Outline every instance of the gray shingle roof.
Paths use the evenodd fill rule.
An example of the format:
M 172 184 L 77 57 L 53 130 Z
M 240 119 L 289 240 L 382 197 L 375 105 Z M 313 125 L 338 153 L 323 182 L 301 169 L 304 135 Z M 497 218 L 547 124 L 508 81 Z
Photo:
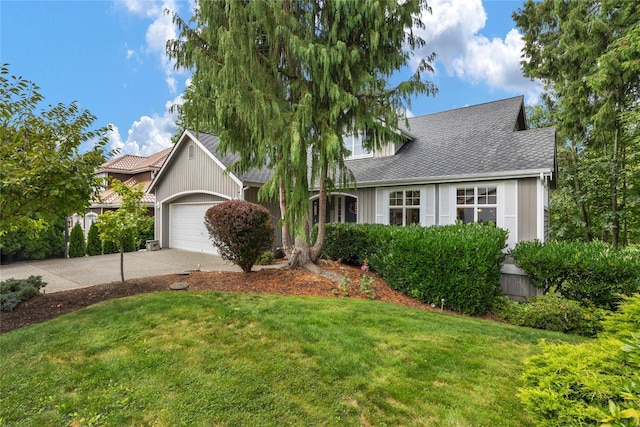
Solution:
M 410 118 L 408 128 L 401 129 L 416 138 L 408 141 L 392 156 L 354 159 L 346 161 L 347 167 L 352 171 L 359 186 L 366 186 L 413 182 L 431 182 L 486 178 L 544 171 L 555 173 L 555 128 L 547 128 L 527 130 L 517 130 L 523 118 L 523 96 Z M 218 153 L 219 137 L 203 132 L 193 133 L 204 146 L 228 168 L 239 159 L 239 155 Z M 265 183 L 273 173 L 265 168 L 252 170 L 238 177 L 244 182 Z
M 222 154 L 218 152 L 219 141 L 219 137 L 202 131 L 198 132 L 192 131 L 191 132 L 205 148 L 218 158 L 223 165 L 228 168 L 240 159 L 239 155 L 230 153 Z M 266 168 L 256 169 L 258 168 L 254 168 L 243 174 L 236 174 L 240 180 L 246 183 L 264 184 L 272 175 L 272 171 Z
M 516 126 L 521 113 L 523 97 L 517 97 L 443 112 L 410 118 L 408 132 L 415 136 L 414 140 L 406 142 L 394 156 L 350 160 L 345 163 L 353 173 L 359 186 L 387 183 L 450 180 L 523 172 L 536 170 L 555 171 L 555 129 L 551 128 L 517 131 Z

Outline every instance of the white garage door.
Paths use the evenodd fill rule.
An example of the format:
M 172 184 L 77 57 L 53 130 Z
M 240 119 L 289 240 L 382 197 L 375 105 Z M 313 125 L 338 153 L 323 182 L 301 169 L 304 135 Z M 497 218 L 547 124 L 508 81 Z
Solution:
M 204 215 L 207 209 L 212 206 L 212 203 L 204 204 L 171 204 L 169 209 L 170 223 L 170 239 L 169 246 L 172 248 L 214 254 L 218 254 L 209 237 L 208 231 L 204 223 Z

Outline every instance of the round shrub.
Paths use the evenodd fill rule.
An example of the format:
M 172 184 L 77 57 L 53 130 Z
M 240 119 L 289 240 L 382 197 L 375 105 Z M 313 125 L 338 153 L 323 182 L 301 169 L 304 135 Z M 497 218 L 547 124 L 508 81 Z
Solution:
M 84 257 L 86 254 L 86 244 L 84 234 L 82 229 L 79 223 L 76 223 L 72 230 L 70 235 L 69 252 L 69 258 Z
M 250 272 L 252 267 L 263 252 L 270 249 L 274 240 L 274 231 L 269 211 L 265 207 L 242 200 L 231 200 L 213 206 L 206 211 L 204 220 L 212 241 L 217 248 L 222 258 L 232 262 L 242 268 L 243 272 Z

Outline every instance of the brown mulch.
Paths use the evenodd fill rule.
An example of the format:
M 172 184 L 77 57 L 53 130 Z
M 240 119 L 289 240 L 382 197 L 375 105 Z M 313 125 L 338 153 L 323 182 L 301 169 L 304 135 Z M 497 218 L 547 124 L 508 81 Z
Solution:
M 187 275 L 173 274 L 126 280 L 125 283 L 116 282 L 72 290 L 41 295 L 20 304 L 11 312 L 0 312 L 0 333 L 4 333 L 18 328 L 46 321 L 56 317 L 109 299 L 118 298 L 144 293 L 170 290 L 169 286 L 177 282 L 188 283 L 187 291 L 207 291 L 244 292 L 289 295 L 301 295 L 321 297 L 342 297 L 340 292 L 336 295 L 338 288 L 337 283 L 306 270 L 284 268 L 256 270 L 261 267 L 254 267 L 255 271 L 248 273 L 195 271 Z M 407 306 L 431 310 L 431 307 L 392 289 L 376 273 L 366 272 L 374 279 L 376 300 Z M 348 277 L 352 283 L 348 290 L 349 298 L 368 299 L 367 295 L 361 293 L 359 285 L 362 272 L 359 268 L 345 265 L 338 262 L 323 262 L 320 268 Z

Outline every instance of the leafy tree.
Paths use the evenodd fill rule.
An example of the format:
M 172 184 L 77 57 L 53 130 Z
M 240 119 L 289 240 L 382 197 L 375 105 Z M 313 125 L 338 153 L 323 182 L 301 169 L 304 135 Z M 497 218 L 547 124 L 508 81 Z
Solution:
M 119 247 L 120 257 L 120 263 L 121 281 L 124 282 L 124 257 L 125 247 L 134 237 L 140 228 L 149 227 L 153 222 L 153 218 L 147 215 L 147 209 L 145 204 L 140 201 L 143 195 L 142 184 L 135 187 L 130 187 L 115 179 L 110 183 L 114 191 L 120 196 L 122 200 L 120 208 L 114 211 L 109 211 L 98 216 L 98 225 L 101 240 L 105 242 L 111 242 Z
M 569 179 L 573 187 L 566 188 L 577 201 L 581 223 L 587 241 L 598 236 L 600 227 L 606 234 L 606 238 L 615 246 L 628 243 L 629 231 L 638 208 L 634 196 L 637 192 L 637 179 L 633 176 L 638 169 L 637 121 L 639 108 L 638 97 L 640 89 L 640 9 L 638 2 L 623 2 L 615 0 L 527 0 L 523 8 L 513 13 L 514 20 L 523 33 L 525 43 L 522 66 L 526 76 L 543 80 L 546 87 L 545 99 L 554 113 L 554 122 L 566 139 L 559 141 L 565 148 L 567 166 L 570 172 Z M 590 198 L 603 202 L 593 206 L 588 198 L 581 197 L 586 192 L 596 195 Z M 588 181 L 592 176 L 596 182 Z M 625 240 L 620 241 L 621 232 Z
M 30 236 L 24 233 L 18 231 L 8 232 L 0 237 L 0 242 L 2 262 L 10 262 L 22 260 L 34 260 L 57 257 L 64 257 L 65 253 L 65 247 L 64 230 L 67 219 L 61 218 L 38 231 L 35 236 Z
M 102 241 L 100 240 L 99 229 L 94 221 L 89 229 L 87 247 L 87 253 L 89 256 L 102 255 Z
M 274 233 L 269 211 L 263 206 L 240 200 L 231 200 L 213 206 L 207 210 L 204 220 L 212 241 L 217 248 L 222 258 L 240 266 L 245 273 L 249 272 L 263 252 L 270 249 L 274 239 Z
M 32 239 L 46 225 L 76 212 L 83 212 L 88 208 L 91 198 L 99 192 L 100 180 L 94 177 L 94 171 L 105 161 L 106 129 L 88 130 L 96 118 L 89 111 L 80 109 L 75 101 L 69 105 L 59 104 L 40 111 L 35 110 L 43 100 L 38 86 L 19 77 L 10 76 L 8 65 L 4 64 L 0 69 L 0 159 L 0 236 L 14 232 L 25 234 Z M 93 147 L 81 154 L 80 150 L 86 148 L 87 143 L 93 143 Z M 1 250 L 4 246 L 4 241 L 0 241 Z
M 341 141 L 344 134 L 364 134 L 368 147 L 373 149 L 397 138 L 398 122 L 411 97 L 418 94 L 432 94 L 437 90 L 433 84 L 422 80 L 422 72 L 431 71 L 431 57 L 421 60 L 413 77 L 392 87 L 390 79 L 394 72 L 407 65 L 413 48 L 424 46 L 424 41 L 413 33 L 412 28 L 423 26 L 419 14 L 428 7 L 425 0 L 363 2 L 327 0 L 294 0 L 241 2 L 227 0 L 215 2 L 200 2 L 190 25 L 174 13 L 173 18 L 180 31 L 180 38 L 167 43 L 167 53 L 180 67 L 193 70 L 192 82 L 185 94 L 185 102 L 180 111 L 182 126 L 211 131 L 220 136 L 220 151 L 238 153 L 241 158 L 234 168 L 240 172 L 265 165 L 275 172 L 258 194 L 263 198 L 280 198 L 285 246 L 292 266 L 303 265 L 318 258 L 325 240 L 326 206 L 329 191 L 336 185 L 345 185 L 351 180 L 343 160 L 350 154 Z M 309 251 L 309 233 L 310 193 L 313 187 L 319 189 L 319 207 L 318 238 Z M 291 248 L 288 240 L 290 231 L 295 237 L 295 248 Z M 307 159 L 312 159 L 310 174 Z
M 86 243 L 83 231 L 79 223 L 76 223 L 72 229 L 70 236 L 69 247 L 69 258 L 84 257 L 86 254 Z

